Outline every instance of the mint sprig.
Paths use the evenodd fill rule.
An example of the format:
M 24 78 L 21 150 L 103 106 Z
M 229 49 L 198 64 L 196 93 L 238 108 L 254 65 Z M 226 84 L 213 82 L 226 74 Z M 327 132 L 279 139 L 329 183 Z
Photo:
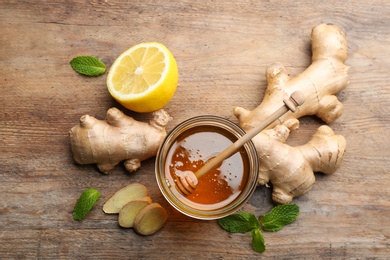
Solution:
M 275 207 L 268 213 L 264 215 L 261 219 L 261 224 L 264 230 L 272 232 L 277 231 L 283 228 L 284 226 L 289 224 L 295 220 L 299 214 L 299 207 L 295 204 L 288 204 L 286 205 L 280 205 Z
M 253 250 L 260 253 L 264 252 L 266 248 L 265 244 L 265 240 L 261 231 L 260 227 L 265 231 L 277 231 L 281 229 L 286 225 L 290 224 L 298 217 L 299 213 L 299 207 L 295 204 L 288 204 L 286 205 L 280 205 L 275 207 L 268 213 L 263 216 L 259 221 L 256 216 L 251 213 L 243 212 L 235 214 L 230 215 L 220 219 L 217 221 L 220 226 L 227 231 L 233 233 L 245 233 L 250 231 L 252 238 L 252 246 Z
M 265 241 L 262 232 L 258 229 L 254 229 L 251 231 L 252 241 L 252 248 L 257 252 L 262 253 L 266 250 Z
M 106 66 L 101 60 L 96 57 L 88 56 L 79 56 L 74 58 L 73 58 L 70 63 L 71 67 L 77 72 L 84 75 L 93 77 L 94 76 L 98 76 L 104 74 L 106 70 Z
M 253 214 L 245 212 L 242 212 L 237 214 L 233 214 L 218 220 L 219 225 L 224 229 L 232 233 L 245 233 L 250 231 L 254 229 L 258 229 L 260 227 L 260 223 L 256 217 Z
M 73 217 L 74 220 L 79 221 L 83 219 L 90 211 L 96 203 L 100 196 L 100 192 L 93 188 L 89 188 L 89 189 L 84 190 L 74 206 Z

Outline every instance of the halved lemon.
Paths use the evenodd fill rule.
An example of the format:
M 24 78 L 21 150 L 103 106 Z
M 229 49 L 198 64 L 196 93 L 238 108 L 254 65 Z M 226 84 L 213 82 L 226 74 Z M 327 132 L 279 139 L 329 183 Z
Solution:
M 167 47 L 160 43 L 154 42 L 144 42 L 136 45 L 125 51 L 115 60 L 110 69 L 107 78 L 107 84 L 108 90 L 112 97 L 125 107 L 136 112 L 151 112 L 164 107 L 172 98 L 176 91 L 178 83 L 178 69 L 176 61 L 174 57 Z

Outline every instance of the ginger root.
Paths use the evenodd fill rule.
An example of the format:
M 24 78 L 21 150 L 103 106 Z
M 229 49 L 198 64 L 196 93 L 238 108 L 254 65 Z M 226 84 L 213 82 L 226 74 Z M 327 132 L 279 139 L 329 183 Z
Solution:
M 301 91 L 305 96 L 305 103 L 300 107 L 294 113 L 290 112 L 286 114 L 273 124 L 267 128 L 271 128 L 277 124 L 281 124 L 286 121 L 292 118 L 299 118 L 306 115 L 316 115 L 328 124 L 334 121 L 343 113 L 343 105 L 337 98 L 335 94 L 344 89 L 349 82 L 348 75 L 349 67 L 344 64 L 347 56 L 348 46 L 344 32 L 337 25 L 321 24 L 313 28 L 311 36 L 312 46 L 312 64 L 302 73 L 291 79 L 285 68 L 279 63 L 274 64 L 267 68 L 266 75 L 268 85 L 262 103 L 252 111 L 239 107 L 234 108 L 234 115 L 238 118 L 240 126 L 247 131 L 252 128 L 267 117 L 283 104 L 284 99 L 296 91 Z
M 133 183 L 128 185 L 114 193 L 110 198 L 103 206 L 103 211 L 108 214 L 112 214 L 119 213 L 123 206 L 127 204 L 129 202 L 133 200 L 137 200 L 143 198 L 149 197 L 149 193 L 148 189 L 144 185 L 137 183 Z
M 90 164 L 97 163 L 99 170 L 104 173 L 109 173 L 119 162 L 124 161 L 125 168 L 130 172 L 137 170 L 141 165 L 141 161 L 156 155 L 157 151 L 163 140 L 167 135 L 165 127 L 172 119 L 167 112 L 162 109 L 153 113 L 153 117 L 148 123 L 136 121 L 132 118 L 127 116 L 116 108 L 112 108 L 107 111 L 106 120 L 99 120 L 89 115 L 85 115 L 80 118 L 80 124 L 73 127 L 70 131 L 70 138 L 74 161 L 80 164 Z
M 104 204 L 103 209 L 104 212 L 109 214 L 114 213 L 118 213 L 118 224 L 124 228 L 133 228 L 139 235 L 152 235 L 162 228 L 167 220 L 168 216 L 166 211 L 159 203 L 153 202 L 149 195 L 148 189 L 143 185 L 139 183 L 132 183 L 120 189 Z
M 252 111 L 239 107 L 234 107 L 234 114 L 238 119 L 240 126 L 247 131 L 256 126 L 283 104 L 283 100 L 294 92 L 299 91 L 305 95 L 305 103 L 294 112 L 288 112 L 251 140 L 256 146 L 260 161 L 259 184 L 264 185 L 270 181 L 273 185 L 273 201 L 282 204 L 289 203 L 293 197 L 300 196 L 310 189 L 316 180 L 313 172 L 322 172 L 326 174 L 331 174 L 339 167 L 345 154 L 346 144 L 344 137 L 334 134 L 331 128 L 327 126 L 321 126 L 317 131 L 312 140 L 305 145 L 295 147 L 291 147 L 285 143 L 290 131 L 298 128 L 299 124 L 298 118 L 308 115 L 315 115 L 327 123 L 335 121 L 343 113 L 343 104 L 334 96 L 349 84 L 348 73 L 349 67 L 344 64 L 347 56 L 348 46 L 344 32 L 337 26 L 329 24 L 321 24 L 313 28 L 311 36 L 312 46 L 312 64 L 303 72 L 291 79 L 283 66 L 279 63 L 271 65 L 266 71 L 266 76 L 268 85 L 262 103 Z
M 302 195 L 312 187 L 315 182 L 315 177 L 314 172 L 321 172 L 327 174 L 331 174 L 335 172 L 340 165 L 346 152 L 346 141 L 344 137 L 340 135 L 335 135 L 332 129 L 326 125 L 320 126 L 309 142 L 301 146 L 291 147 L 285 143 L 291 130 L 285 125 L 277 125 L 272 129 L 268 129 L 263 131 L 254 137 L 253 141 L 256 147 L 259 159 L 259 176 L 258 181 L 260 185 L 266 185 L 270 180 L 273 186 L 272 200 L 280 204 L 285 204 L 290 203 L 293 198 Z
M 141 210 L 136 217 L 134 221 L 134 229 L 138 234 L 143 235 L 151 235 L 155 233 L 162 228 L 167 220 L 167 215 L 166 211 L 159 203 L 153 203 L 148 205 Z
M 152 203 L 152 201 L 150 197 L 146 197 L 139 199 L 133 200 L 124 205 L 120 211 L 119 210 L 118 221 L 119 225 L 124 228 L 132 228 L 134 224 L 134 221 L 137 216 L 142 209 L 148 205 Z

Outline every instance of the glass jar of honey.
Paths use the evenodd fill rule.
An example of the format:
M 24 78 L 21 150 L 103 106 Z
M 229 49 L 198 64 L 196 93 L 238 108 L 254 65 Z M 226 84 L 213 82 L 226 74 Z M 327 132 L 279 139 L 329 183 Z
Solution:
M 247 142 L 234 154 L 215 167 L 206 174 L 198 179 L 197 188 L 189 195 L 183 195 L 176 186 L 178 179 L 178 174 L 184 171 L 190 171 L 194 173 L 198 170 L 210 159 L 214 157 L 245 134 L 244 130 L 231 121 L 217 116 L 199 116 L 187 120 L 178 125 L 168 134 L 157 153 L 155 170 L 158 185 L 163 195 L 172 206 L 185 215 L 198 219 L 208 220 L 221 218 L 233 213 L 246 203 L 256 188 L 259 168 L 256 150 L 252 142 Z

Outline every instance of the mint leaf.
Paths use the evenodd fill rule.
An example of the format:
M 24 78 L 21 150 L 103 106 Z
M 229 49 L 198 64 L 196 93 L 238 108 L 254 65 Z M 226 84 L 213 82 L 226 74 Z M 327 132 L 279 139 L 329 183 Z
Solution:
M 77 221 L 81 220 L 88 214 L 99 198 L 100 196 L 100 192 L 93 188 L 89 188 L 89 189 L 84 190 L 78 200 L 74 207 L 73 215 L 73 219 Z
M 260 230 L 258 229 L 254 229 L 251 231 L 252 241 L 252 246 L 253 250 L 257 252 L 262 253 L 266 250 L 265 241 L 263 236 Z
M 263 216 L 260 221 L 262 226 L 265 231 L 271 231 L 271 232 L 280 230 L 281 229 L 286 225 L 292 223 L 296 219 L 299 214 L 299 207 L 295 204 L 288 204 L 284 205 L 280 205 L 275 207 L 268 213 Z
M 256 216 L 250 213 L 244 212 L 240 212 L 242 213 L 234 214 L 230 215 L 220 219 L 218 219 L 218 224 L 224 229 L 230 232 L 235 233 L 244 233 L 252 230 L 253 229 L 257 229 L 261 226 Z
M 89 76 L 98 76 L 104 74 L 106 70 L 106 65 L 99 59 L 95 57 L 89 56 L 80 56 L 73 58 L 70 63 L 71 67 L 77 72 L 84 75 Z

